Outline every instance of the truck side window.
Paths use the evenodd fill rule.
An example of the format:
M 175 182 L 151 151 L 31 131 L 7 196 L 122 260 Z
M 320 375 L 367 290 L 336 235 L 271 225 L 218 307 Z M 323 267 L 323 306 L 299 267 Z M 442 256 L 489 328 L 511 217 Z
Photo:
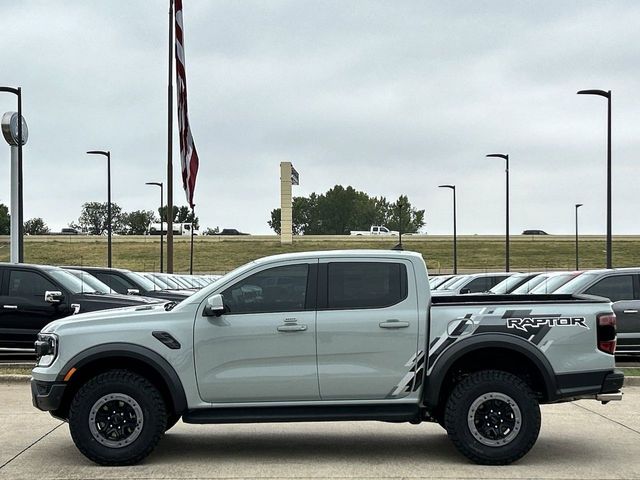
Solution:
M 300 265 L 283 266 L 267 269 L 252 275 L 236 283 L 222 292 L 224 303 L 229 314 L 270 313 L 297 311 L 305 310 L 308 271 L 309 267 L 306 263 Z
M 34 298 L 39 298 L 44 300 L 45 291 L 59 290 L 59 288 L 40 274 L 34 272 L 21 270 L 11 270 L 9 276 L 9 296 L 15 297 Z
M 631 300 L 634 298 L 633 279 L 632 275 L 615 275 L 601 280 L 591 287 L 585 292 L 586 294 L 602 296 L 602 297 L 609 298 L 611 302 L 615 302 L 623 300 Z
M 405 299 L 408 293 L 407 286 L 407 273 L 405 264 L 384 262 L 338 262 L 328 264 L 328 291 L 327 306 L 331 309 L 346 309 L 379 308 L 395 305 Z

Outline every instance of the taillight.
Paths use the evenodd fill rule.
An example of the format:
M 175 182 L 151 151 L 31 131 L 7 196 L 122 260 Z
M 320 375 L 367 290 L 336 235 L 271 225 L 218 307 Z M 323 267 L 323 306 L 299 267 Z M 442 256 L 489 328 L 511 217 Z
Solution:
M 597 336 L 598 348 L 599 350 L 612 355 L 615 353 L 616 345 L 616 316 L 612 313 L 607 313 L 605 314 L 601 314 L 597 316 Z

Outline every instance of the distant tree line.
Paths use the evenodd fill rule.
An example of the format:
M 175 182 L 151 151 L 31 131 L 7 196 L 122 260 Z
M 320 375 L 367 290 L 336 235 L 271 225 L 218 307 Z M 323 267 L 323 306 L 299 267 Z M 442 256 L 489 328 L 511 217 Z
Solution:
M 147 233 L 151 224 L 160 222 L 160 215 L 163 221 L 167 222 L 167 207 L 163 207 L 156 212 L 145 210 L 138 210 L 130 212 L 125 212 L 117 204 L 111 203 L 112 215 L 112 231 L 120 235 L 143 235 Z M 108 231 L 108 202 L 89 202 L 82 205 L 80 217 L 75 221 L 69 223 L 69 227 L 93 235 L 101 235 Z M 193 223 L 198 230 L 199 220 L 187 206 L 173 206 L 173 223 Z M 27 220 L 24 224 L 24 233 L 28 235 L 44 235 L 52 233 L 42 218 L 37 217 Z M 8 207 L 0 202 L 0 235 L 10 235 L 10 216 Z
M 292 217 L 294 234 L 317 235 L 348 234 L 353 230 L 368 230 L 373 225 L 384 225 L 393 230 L 401 231 L 405 233 L 415 233 L 425 225 L 424 217 L 425 211 L 413 208 L 407 196 L 401 195 L 395 202 L 391 203 L 384 197 L 370 197 L 367 193 L 357 190 L 350 186 L 345 187 L 338 184 L 323 194 L 312 193 L 307 197 L 294 197 Z M 267 223 L 276 233 L 280 234 L 281 224 L 281 210 L 278 208 L 271 211 L 271 218 Z

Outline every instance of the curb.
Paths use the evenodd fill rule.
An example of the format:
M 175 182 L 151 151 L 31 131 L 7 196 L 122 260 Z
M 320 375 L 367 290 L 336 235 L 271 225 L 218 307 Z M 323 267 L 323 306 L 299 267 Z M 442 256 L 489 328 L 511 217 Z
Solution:
M 624 381 L 624 387 L 640 386 L 640 376 L 625 376 Z

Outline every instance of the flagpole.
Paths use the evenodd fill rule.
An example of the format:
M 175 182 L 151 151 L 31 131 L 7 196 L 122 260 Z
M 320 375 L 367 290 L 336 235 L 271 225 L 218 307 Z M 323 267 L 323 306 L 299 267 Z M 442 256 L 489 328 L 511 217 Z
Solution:
M 195 204 L 192 208 L 192 218 L 191 229 L 190 250 L 190 275 L 193 275 L 193 268 L 194 246 L 194 239 L 195 217 Z
M 169 0 L 169 52 L 168 85 L 168 134 L 167 157 L 167 207 L 165 210 L 167 217 L 167 256 L 166 265 L 167 273 L 173 273 L 173 175 L 172 152 L 173 114 L 173 82 L 172 78 L 173 70 L 174 26 L 174 15 L 173 0 Z

